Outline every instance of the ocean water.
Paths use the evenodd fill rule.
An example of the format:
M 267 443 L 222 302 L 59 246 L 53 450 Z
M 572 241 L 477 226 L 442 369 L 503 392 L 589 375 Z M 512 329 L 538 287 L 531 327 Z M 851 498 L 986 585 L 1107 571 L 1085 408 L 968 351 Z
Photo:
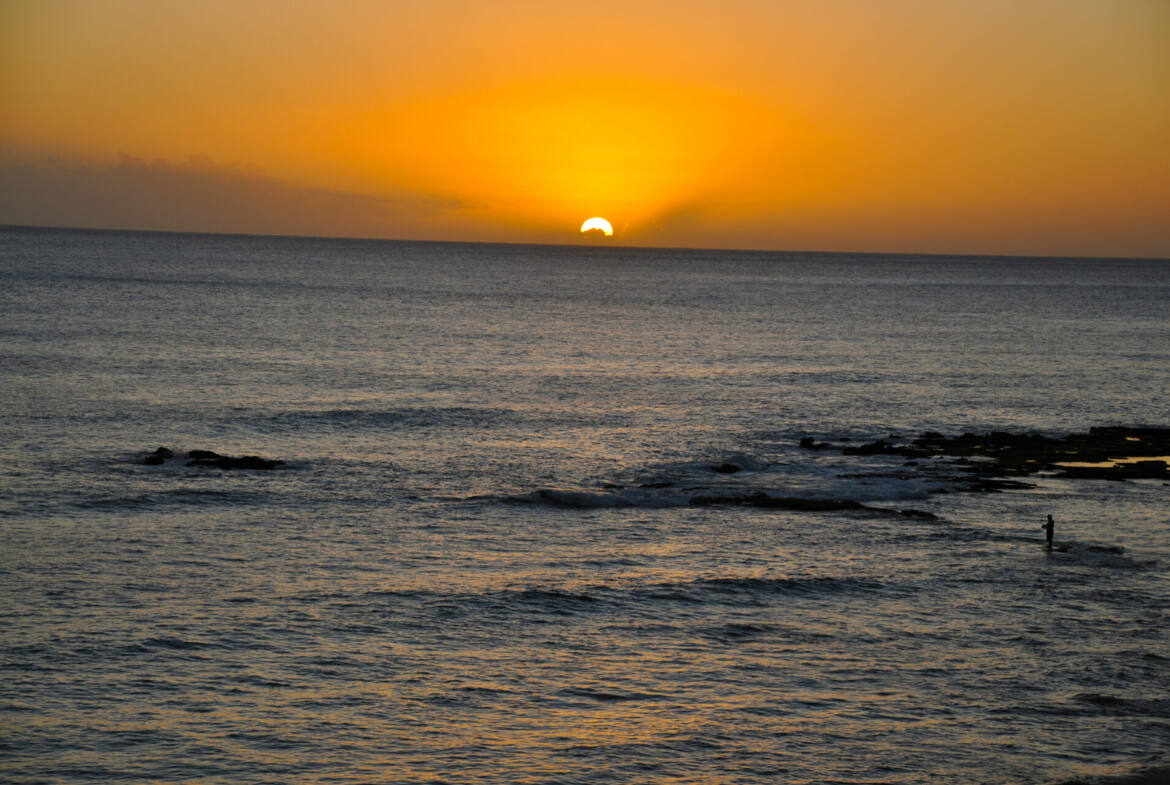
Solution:
M 929 430 L 1070 433 L 1101 425 L 1170 425 L 1170 263 L 1164 261 L 921 257 L 420 243 L 7 229 L 0 230 L 0 776 L 11 783 L 1051 783 L 1121 774 L 1170 764 L 1170 488 L 1160 481 L 1104 482 L 1031 477 L 1032 487 L 995 494 L 962 493 L 893 459 L 800 449 L 801 437 L 857 440 Z M 275 471 L 228 471 L 141 460 L 158 446 L 283 459 Z M 858 500 L 878 510 L 814 512 L 690 504 L 697 494 Z M 1050 512 L 1065 550 L 1045 551 L 1039 526 Z M 932 512 L 936 519 L 880 511 Z

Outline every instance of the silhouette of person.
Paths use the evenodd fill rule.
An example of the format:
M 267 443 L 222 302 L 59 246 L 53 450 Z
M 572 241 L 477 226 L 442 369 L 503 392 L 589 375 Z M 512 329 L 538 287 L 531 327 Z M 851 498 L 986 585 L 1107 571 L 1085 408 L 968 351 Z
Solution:
M 1052 547 L 1055 523 L 1051 514 L 1049 514 L 1045 524 L 1043 524 L 1041 528 L 1045 530 L 1046 534 L 1046 544 L 1049 549 Z

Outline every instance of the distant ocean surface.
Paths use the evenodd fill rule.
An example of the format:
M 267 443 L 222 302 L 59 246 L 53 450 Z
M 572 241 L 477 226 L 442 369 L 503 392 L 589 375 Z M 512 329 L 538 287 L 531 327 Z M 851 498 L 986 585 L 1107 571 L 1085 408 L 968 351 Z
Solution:
M 894 458 L 800 449 L 800 438 L 862 440 L 927 431 L 1067 434 L 1102 425 L 1170 425 L 1170 262 L 776 253 L 391 242 L 18 229 L 0 229 L 0 780 L 12 783 L 1052 783 L 1117 776 L 1170 763 L 1170 489 L 1163 483 L 1028 478 L 1035 487 L 998 493 L 941 493 Z M 869 510 L 817 512 L 690 504 L 696 493 L 757 493 L 934 513 L 934 520 Z M 285 460 L 272 472 L 142 464 L 158 446 Z M 1050 513 L 1066 550 L 1045 551 L 1040 526 Z

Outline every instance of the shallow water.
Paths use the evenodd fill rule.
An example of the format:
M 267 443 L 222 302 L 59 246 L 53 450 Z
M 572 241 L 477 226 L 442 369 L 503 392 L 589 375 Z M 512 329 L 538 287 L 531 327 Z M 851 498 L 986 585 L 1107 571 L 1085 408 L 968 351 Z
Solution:
M 856 440 L 928 430 L 1074 432 L 1099 424 L 1168 425 L 1163 397 L 1170 384 L 1170 265 L 1162 262 L 781 254 L 373 242 L 5 229 L 0 235 L 0 490 L 1 775 L 10 782 L 642 782 L 1044 783 L 1163 765 L 1170 742 L 1170 658 L 1164 610 L 1170 606 L 1170 489 L 1158 481 L 1112 482 L 1034 478 L 1035 487 L 998 494 L 967 494 L 897 458 L 844 456 L 798 448 L 801 436 Z M 695 495 L 759 493 L 933 512 L 937 520 L 872 510 L 808 512 L 690 504 Z M 140 464 L 157 445 L 283 458 L 287 465 L 267 473 Z M 1052 512 L 1060 550 L 1045 552 L 1039 526 Z

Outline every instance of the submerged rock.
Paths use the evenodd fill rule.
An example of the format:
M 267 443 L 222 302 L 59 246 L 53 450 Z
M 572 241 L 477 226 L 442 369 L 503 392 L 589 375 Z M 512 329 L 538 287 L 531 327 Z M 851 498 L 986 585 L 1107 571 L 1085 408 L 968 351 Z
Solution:
M 825 512 L 858 511 L 874 514 L 899 516 L 925 520 L 937 520 L 937 516 L 930 512 L 913 509 L 892 509 L 870 506 L 854 500 L 846 499 L 826 499 L 795 497 L 782 497 L 772 496 L 761 491 L 739 494 L 719 494 L 697 495 L 688 499 L 691 506 L 740 506 L 764 509 L 806 512 Z
M 211 467 L 223 470 L 234 470 L 238 469 L 251 470 L 271 470 L 285 463 L 281 460 L 275 460 L 265 459 L 258 456 L 242 456 L 238 457 L 221 455 L 210 451 L 196 450 L 187 454 L 190 459 L 185 465 L 189 467 Z
M 271 470 L 285 463 L 281 460 L 264 459 L 258 456 L 229 456 L 206 450 L 190 450 L 186 456 L 188 460 L 184 465 L 188 467 L 211 467 L 226 470 L 242 469 L 247 470 Z M 144 465 L 159 465 L 174 457 L 174 452 L 167 447 L 160 447 L 143 459 Z
M 733 505 L 770 509 L 779 509 L 799 511 L 865 510 L 870 508 L 856 501 L 836 499 L 815 499 L 795 497 L 774 497 L 762 492 L 744 494 L 697 495 L 689 499 L 689 504 L 696 506 Z
M 143 463 L 146 465 L 158 465 L 174 457 L 173 451 L 165 447 L 158 447 L 155 451 L 144 458 Z

